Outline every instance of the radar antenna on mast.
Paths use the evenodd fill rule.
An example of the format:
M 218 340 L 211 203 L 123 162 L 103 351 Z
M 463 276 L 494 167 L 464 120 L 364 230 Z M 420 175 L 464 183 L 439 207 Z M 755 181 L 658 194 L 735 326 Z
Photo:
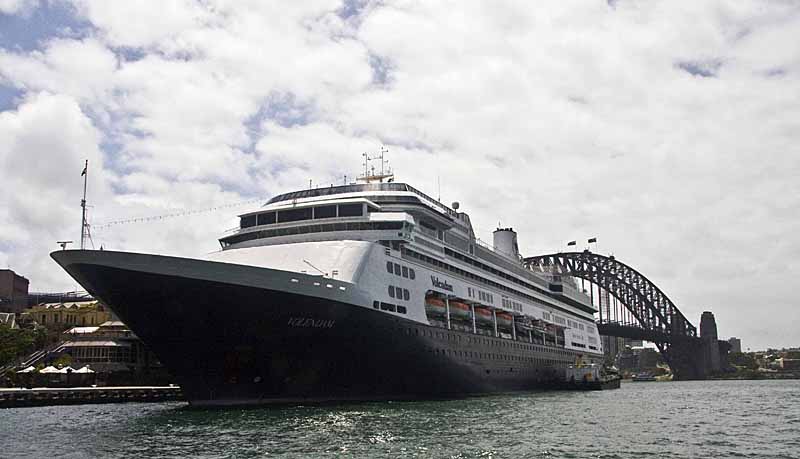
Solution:
M 378 182 L 383 183 L 384 179 L 391 183 L 394 179 L 394 175 L 388 160 L 384 156 L 389 150 L 382 146 L 378 155 L 371 157 L 365 152 L 361 155 L 364 157 L 364 174 L 356 178 L 357 180 L 367 183 Z M 376 172 L 376 167 L 370 163 L 377 160 L 380 160 L 380 170 Z

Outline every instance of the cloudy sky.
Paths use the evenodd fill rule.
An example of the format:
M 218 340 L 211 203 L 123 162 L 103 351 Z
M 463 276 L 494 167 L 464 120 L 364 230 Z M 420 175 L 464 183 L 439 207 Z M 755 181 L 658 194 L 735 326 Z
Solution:
M 236 224 L 235 214 L 256 208 L 258 200 L 313 183 L 326 187 L 359 173 L 362 153 L 386 146 L 399 178 L 449 203 L 457 200 L 472 217 L 479 236 L 489 241 L 495 225 L 514 226 L 526 256 L 561 250 L 567 241 L 598 237 L 600 252 L 613 254 L 652 278 L 696 325 L 703 309 L 715 312 L 721 337 L 740 336 L 746 349 L 800 345 L 800 303 L 795 292 L 800 266 L 800 3 L 796 1 L 563 1 L 542 2 L 317 0 L 300 2 L 160 0 L 152 3 L 97 0 L 0 0 L 0 164 L 4 173 L 0 205 L 0 264 L 28 277 L 35 292 L 71 289 L 76 285 L 47 257 L 61 239 L 79 240 L 82 161 L 89 159 L 89 208 L 95 247 L 193 256 L 219 249 L 215 238 Z M 102 226 L 105 222 L 220 207 L 225 209 L 147 222 Z

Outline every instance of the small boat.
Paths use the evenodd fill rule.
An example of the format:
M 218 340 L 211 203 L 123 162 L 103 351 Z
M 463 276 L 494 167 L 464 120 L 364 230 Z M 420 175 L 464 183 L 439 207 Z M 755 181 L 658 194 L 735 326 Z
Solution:
M 635 382 L 650 382 L 657 381 L 656 377 L 651 373 L 647 372 L 641 372 L 643 373 L 638 373 L 633 375 L 631 380 Z
M 450 301 L 449 306 L 451 318 L 456 319 L 468 319 L 471 317 L 470 308 L 467 304 L 455 301 Z
M 438 298 L 434 297 L 427 297 L 425 300 L 425 308 L 427 313 L 432 315 L 443 316 L 446 314 L 446 306 L 444 301 Z
M 607 372 L 601 367 L 595 364 L 586 365 L 579 364 L 570 366 L 565 371 L 564 380 L 556 387 L 569 390 L 607 390 L 620 388 L 620 379 L 619 375 L 612 372 Z
M 512 325 L 513 320 L 511 314 L 505 313 L 497 313 L 496 315 L 498 328 L 499 327 L 508 328 L 510 328 Z
M 476 323 L 487 324 L 492 324 L 494 323 L 491 311 L 485 308 L 481 308 L 475 307 Z

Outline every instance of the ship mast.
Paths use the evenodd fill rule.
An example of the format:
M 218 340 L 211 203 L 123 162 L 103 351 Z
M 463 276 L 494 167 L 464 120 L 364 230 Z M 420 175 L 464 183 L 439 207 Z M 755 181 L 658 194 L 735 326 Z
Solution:
M 88 169 L 88 158 L 85 162 L 85 166 L 81 174 L 84 178 L 83 197 L 81 201 L 82 213 L 81 233 L 80 246 L 81 250 L 85 250 L 86 226 L 86 195 L 87 191 Z
M 394 175 L 392 170 L 388 163 L 388 159 L 384 158 L 385 153 L 388 153 L 388 149 L 381 147 L 380 152 L 377 156 L 370 157 L 366 152 L 361 155 L 364 157 L 364 174 L 356 178 L 357 180 L 367 183 L 377 182 L 382 183 L 385 179 L 389 182 L 393 181 Z M 375 160 L 380 160 L 380 172 L 376 171 L 376 167 L 370 164 Z

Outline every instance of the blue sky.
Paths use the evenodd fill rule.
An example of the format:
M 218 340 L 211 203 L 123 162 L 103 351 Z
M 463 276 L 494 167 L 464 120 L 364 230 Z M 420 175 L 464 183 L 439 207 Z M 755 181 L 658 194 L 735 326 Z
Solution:
M 695 324 L 704 309 L 715 311 L 722 336 L 740 336 L 745 348 L 798 345 L 800 314 L 790 287 L 800 271 L 799 135 L 800 7 L 794 2 L 751 1 L 667 2 L 602 1 L 504 2 L 490 7 L 481 1 L 450 3 L 319 0 L 293 3 L 170 0 L 156 3 L 88 0 L 7 0 L 0 2 L 0 163 L 12 173 L 6 184 L 16 192 L 0 197 L 0 263 L 28 276 L 33 290 L 72 288 L 74 284 L 47 256 L 57 240 L 77 238 L 82 163 L 90 159 L 90 218 L 95 223 L 230 204 L 307 186 L 309 180 L 324 186 L 360 172 L 361 153 L 387 147 L 398 177 L 434 196 L 440 181 L 443 201 L 459 201 L 486 240 L 498 222 L 517 228 L 525 255 L 560 250 L 566 241 L 598 236 L 602 252 L 614 254 L 655 281 Z M 236 209 L 149 224 L 120 225 L 95 231 L 95 244 L 117 249 L 194 256 L 218 249 L 217 236 L 235 224 Z

